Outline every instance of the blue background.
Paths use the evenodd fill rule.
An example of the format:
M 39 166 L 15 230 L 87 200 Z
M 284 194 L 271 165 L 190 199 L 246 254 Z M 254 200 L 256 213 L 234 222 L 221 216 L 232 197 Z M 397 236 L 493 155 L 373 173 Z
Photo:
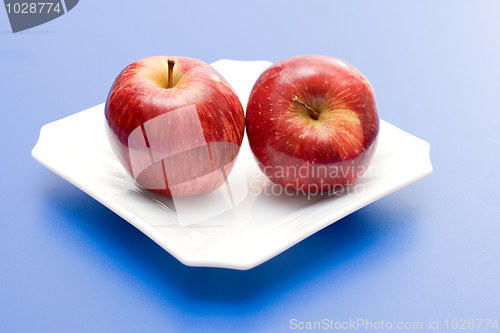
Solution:
M 0 124 L 1 177 L 0 212 L 0 332 L 291 332 L 290 319 L 305 322 L 327 319 L 341 322 L 360 319 L 376 322 L 422 322 L 425 331 L 429 321 L 439 320 L 439 328 L 445 328 L 445 320 L 458 319 L 500 319 L 500 195 L 499 156 L 500 130 L 500 5 L 499 1 L 208 1 L 112 1 L 82 0 L 72 11 L 55 20 L 21 33 L 11 33 L 6 12 L 0 8 Z M 430 143 L 434 172 L 429 177 L 382 199 L 329 226 L 266 263 L 248 271 L 186 267 L 117 215 L 37 163 L 30 155 L 43 125 L 104 102 L 114 78 L 126 65 L 142 57 L 161 54 L 191 56 L 209 63 L 221 59 L 278 61 L 299 54 L 323 54 L 338 57 L 354 65 L 370 80 L 375 90 L 381 118 Z

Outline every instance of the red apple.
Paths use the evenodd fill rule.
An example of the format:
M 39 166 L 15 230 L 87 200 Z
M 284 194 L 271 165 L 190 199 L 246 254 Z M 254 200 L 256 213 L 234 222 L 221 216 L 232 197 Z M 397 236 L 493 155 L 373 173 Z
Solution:
M 373 90 L 366 78 L 352 66 L 341 60 L 326 56 L 296 56 L 278 62 L 264 71 L 255 84 L 249 98 L 246 116 L 247 135 L 254 156 L 263 173 L 273 182 L 295 191 L 307 193 L 316 192 L 338 191 L 341 187 L 351 184 L 361 177 L 366 170 L 375 150 L 379 125 L 379 120 Z
M 211 66 L 200 60 L 184 57 L 155 56 L 139 60 L 126 67 L 118 76 L 113 84 L 106 102 L 105 113 L 109 141 L 121 164 L 140 186 L 153 192 L 170 197 L 181 197 L 208 193 L 217 189 L 222 185 L 233 166 L 243 139 L 244 131 L 244 112 L 238 97 L 227 81 Z

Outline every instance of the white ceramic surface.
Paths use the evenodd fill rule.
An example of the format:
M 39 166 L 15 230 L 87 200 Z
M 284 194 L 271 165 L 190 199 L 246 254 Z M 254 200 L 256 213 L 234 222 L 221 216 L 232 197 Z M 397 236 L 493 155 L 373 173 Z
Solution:
M 280 187 L 269 182 L 260 171 L 254 161 L 246 137 L 244 141 L 236 164 L 225 185 L 213 193 L 179 201 L 157 196 L 138 187 L 132 178 L 128 176 L 114 155 L 108 143 L 104 129 L 104 103 L 42 127 L 39 139 L 32 152 L 34 158 L 49 169 L 87 193 L 133 225 L 186 265 L 195 266 L 220 267 L 245 270 L 257 266 L 323 228 L 370 203 L 429 175 L 433 171 L 429 156 L 430 144 L 407 133 L 381 120 L 380 138 L 375 155 L 365 176 L 343 193 L 339 193 L 310 196 L 286 194 Z M 253 84 L 262 71 L 272 63 L 264 61 L 245 62 L 241 61 L 220 60 L 212 64 L 231 84 L 245 106 Z M 228 202 L 228 191 L 233 195 Z

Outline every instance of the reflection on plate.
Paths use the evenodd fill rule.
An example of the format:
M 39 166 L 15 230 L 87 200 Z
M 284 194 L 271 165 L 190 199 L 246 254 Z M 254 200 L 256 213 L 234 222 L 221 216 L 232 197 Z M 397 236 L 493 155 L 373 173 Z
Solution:
M 129 222 L 186 265 L 243 269 L 249 269 L 262 263 L 332 223 L 374 201 L 429 175 L 433 171 L 429 156 L 430 144 L 381 120 L 380 136 L 377 150 L 365 175 L 350 187 L 332 194 L 310 195 L 285 193 L 282 188 L 268 181 L 255 164 L 246 137 L 243 142 L 240 154 L 227 182 L 218 190 L 207 195 L 173 200 L 153 194 L 138 187 L 131 177 L 127 174 L 113 154 L 106 138 L 104 123 L 104 103 L 71 116 L 43 126 L 38 142 L 32 152 L 33 157 L 49 169 L 81 189 Z M 220 60 L 212 64 L 231 84 L 238 94 L 243 105 L 246 105 L 253 84 L 262 71 L 272 63 L 264 61 L 245 62 L 241 61 Z

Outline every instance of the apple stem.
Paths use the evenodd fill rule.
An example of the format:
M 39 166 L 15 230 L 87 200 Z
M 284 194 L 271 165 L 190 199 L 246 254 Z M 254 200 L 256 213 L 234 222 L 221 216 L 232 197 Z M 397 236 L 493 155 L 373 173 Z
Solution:
M 167 89 L 169 89 L 173 87 L 172 81 L 173 79 L 173 70 L 175 63 L 176 62 L 172 59 L 168 59 L 167 61 L 168 67 L 168 76 Z
M 312 108 L 310 107 L 300 100 L 299 100 L 297 96 L 293 96 L 292 100 L 297 104 L 298 104 L 304 107 L 309 111 L 312 118 L 316 120 L 318 119 L 320 114 Z

